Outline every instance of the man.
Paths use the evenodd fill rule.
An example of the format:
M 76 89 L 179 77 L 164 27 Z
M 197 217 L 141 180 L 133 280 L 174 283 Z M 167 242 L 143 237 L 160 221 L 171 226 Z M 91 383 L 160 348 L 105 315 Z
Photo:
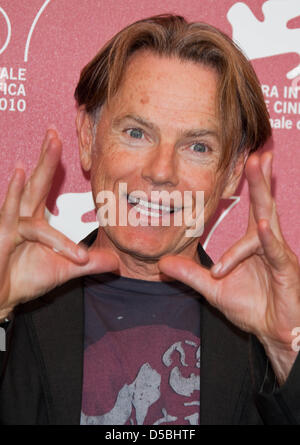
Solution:
M 71 424 L 125 424 L 300 423 L 299 384 L 300 361 L 292 347 L 292 330 L 300 324 L 300 278 L 298 261 L 282 236 L 271 190 L 271 153 L 251 154 L 265 143 L 271 132 L 266 109 L 257 79 L 249 63 L 228 37 L 209 25 L 188 23 L 179 16 L 159 16 L 137 22 L 118 33 L 83 70 L 75 94 L 79 106 L 76 121 L 82 167 L 90 173 L 94 201 L 103 220 L 101 191 L 114 195 L 116 204 L 113 223 L 104 224 L 84 242 L 90 249 L 76 245 L 48 225 L 44 218 L 45 203 L 61 151 L 61 143 L 55 130 L 49 130 L 44 140 L 39 162 L 26 186 L 24 170 L 17 168 L 11 181 L 1 213 L 1 318 L 10 317 L 8 354 L 3 354 L 0 416 L 2 423 Z M 179 213 L 197 214 L 197 191 L 204 191 L 204 223 L 213 215 L 220 199 L 232 196 L 245 166 L 251 201 L 247 233 L 214 266 L 199 244 L 197 236 L 186 236 L 191 219 L 176 225 L 175 219 Z M 152 193 L 190 192 L 191 199 L 166 203 L 165 196 Z M 126 220 L 139 221 L 139 225 L 119 223 L 125 207 Z

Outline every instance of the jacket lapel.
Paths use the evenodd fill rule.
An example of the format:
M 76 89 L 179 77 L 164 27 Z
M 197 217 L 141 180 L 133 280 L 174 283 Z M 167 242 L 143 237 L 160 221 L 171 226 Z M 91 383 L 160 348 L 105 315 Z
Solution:
M 219 311 L 208 304 L 204 297 L 202 298 L 200 329 L 201 335 L 200 392 L 200 424 L 228 424 L 237 423 L 240 416 L 241 404 L 238 403 L 242 395 L 242 385 L 249 376 L 248 371 L 248 342 L 249 336 L 233 326 Z M 213 264 L 211 260 L 200 244 L 198 246 L 198 252 L 201 263 L 205 268 L 210 268 Z
M 29 314 L 33 327 L 33 331 L 37 341 L 35 342 L 41 370 L 42 382 L 47 401 L 50 424 L 80 424 L 80 418 L 82 393 L 84 338 L 84 320 L 83 291 L 81 278 L 71 281 L 42 298 L 47 304 Z
M 201 358 L 200 371 L 201 375 L 200 382 L 200 424 L 235 424 L 239 423 L 243 402 L 244 392 L 247 386 L 249 377 L 248 360 L 248 335 L 242 332 L 227 321 L 223 315 L 204 300 L 201 310 Z
M 82 278 L 77 278 L 52 291 L 29 304 L 36 305 L 36 309 L 28 316 L 28 323 L 32 324 L 33 334 L 37 340 L 36 345 L 36 353 L 42 368 L 41 370 L 42 382 L 47 400 L 50 424 L 79 424 L 81 411 L 83 375 L 84 341 L 84 317 L 83 284 Z M 83 241 L 89 247 L 97 237 L 97 229 L 88 235 Z

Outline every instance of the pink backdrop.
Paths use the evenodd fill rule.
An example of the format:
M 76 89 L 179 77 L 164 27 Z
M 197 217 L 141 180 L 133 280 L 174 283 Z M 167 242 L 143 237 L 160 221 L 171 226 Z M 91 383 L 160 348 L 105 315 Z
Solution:
M 124 26 L 138 19 L 154 14 L 171 12 L 183 15 L 190 20 L 207 22 L 217 26 L 235 38 L 252 61 L 261 82 L 274 127 L 273 140 L 267 145 L 274 150 L 274 190 L 284 232 L 289 243 L 299 256 L 300 252 L 300 225 L 298 221 L 300 190 L 299 168 L 300 112 L 300 73 L 300 0 L 246 0 L 239 2 L 232 0 L 151 0 L 38 0 L 0 0 L 0 160 L 0 203 L 3 199 L 9 178 L 17 161 L 22 160 L 28 175 L 38 159 L 41 141 L 49 124 L 56 124 L 64 144 L 63 156 L 48 203 L 50 223 L 77 241 L 95 226 L 89 185 L 80 168 L 74 120 L 76 112 L 73 94 L 81 69 L 107 40 Z M 222 202 L 217 216 L 201 239 L 214 260 L 244 232 L 247 222 L 248 207 L 247 184 L 243 180 L 236 197 Z

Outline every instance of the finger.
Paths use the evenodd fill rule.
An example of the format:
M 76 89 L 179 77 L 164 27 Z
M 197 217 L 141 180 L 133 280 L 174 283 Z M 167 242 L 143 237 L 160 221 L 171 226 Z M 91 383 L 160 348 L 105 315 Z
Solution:
M 34 221 L 30 218 L 25 218 L 20 220 L 18 230 L 20 238 L 19 242 L 25 240 L 40 243 L 55 250 L 59 254 L 77 263 L 84 263 L 88 261 L 89 255 L 87 249 L 80 245 L 77 245 L 60 232 L 51 227 L 45 220 Z
M 41 156 L 37 165 L 25 187 L 22 198 L 20 212 L 21 216 L 33 216 L 39 207 L 45 203 L 52 185 L 52 181 L 61 156 L 62 145 L 54 130 L 48 130 L 42 146 Z
M 7 275 L 7 268 L 9 263 L 10 253 L 14 250 L 15 235 L 18 224 L 20 202 L 25 180 L 25 173 L 23 169 L 17 168 L 11 178 L 5 200 L 1 210 L 1 223 L 0 236 L 1 246 L 0 269 L 0 277 L 2 277 L 2 281 L 3 286 Z
M 215 305 L 217 292 L 216 284 L 216 280 L 210 275 L 210 271 L 198 265 L 192 260 L 177 256 L 168 256 L 161 259 L 158 264 L 159 269 L 165 274 L 190 286 L 206 298 L 211 304 Z
M 270 192 L 269 187 L 265 179 L 261 168 L 259 156 L 255 155 L 251 155 L 248 160 L 245 171 L 248 182 L 249 188 L 250 199 L 252 207 L 254 218 L 256 222 L 260 219 L 266 219 L 271 218 L 272 214 L 274 210 L 274 201 Z
M 251 231 L 255 230 L 257 224 L 255 219 L 253 210 L 253 206 L 250 201 L 249 211 L 248 224 L 248 226 L 247 231 Z
M 60 269 L 60 282 L 62 283 L 71 279 L 82 276 L 87 275 L 103 273 L 108 272 L 119 271 L 119 259 L 117 255 L 106 249 L 92 248 L 94 249 L 89 250 L 89 261 L 82 265 L 78 265 L 73 263 L 67 262 L 65 267 Z
M 270 152 L 265 152 L 261 157 L 261 167 L 264 178 L 269 191 L 271 191 L 272 171 L 273 154 Z M 251 229 L 255 227 L 257 223 L 256 222 L 253 211 L 253 207 L 251 203 L 249 211 L 249 215 L 248 228 Z
M 211 269 L 212 275 L 219 278 L 224 276 L 230 272 L 236 267 L 243 261 L 255 253 L 257 253 L 260 247 L 260 241 L 257 233 L 247 234 L 247 235 L 233 245 L 220 259 Z
M 263 219 L 258 222 L 258 233 L 266 258 L 271 266 L 278 271 L 286 271 L 290 263 L 290 257 L 289 257 L 285 243 L 277 239 L 271 228 L 268 220 Z
M 23 189 L 25 181 L 25 173 L 23 169 L 17 168 L 14 173 L 10 181 L 7 192 L 5 200 L 1 210 L 1 227 L 10 230 L 18 223 L 20 203 Z
M 272 153 L 268 151 L 269 152 L 265 152 L 261 157 L 261 167 L 264 177 L 264 178 L 269 190 L 271 191 L 272 171 L 273 154 Z

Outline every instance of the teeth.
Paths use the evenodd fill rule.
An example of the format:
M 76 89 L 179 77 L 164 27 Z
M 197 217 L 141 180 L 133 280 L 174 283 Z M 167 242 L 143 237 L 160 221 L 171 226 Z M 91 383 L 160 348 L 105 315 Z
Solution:
M 137 206 L 136 208 L 138 212 L 144 215 L 148 216 L 159 217 L 160 215 L 160 214 L 156 212 L 152 212 L 145 209 L 143 209 Z
M 145 207 L 151 208 L 155 210 L 162 210 L 170 212 L 171 210 L 171 208 L 167 206 L 162 205 L 150 202 L 149 201 L 139 200 L 139 205 L 141 205 Z
M 133 204 L 137 204 L 139 202 L 139 198 L 137 198 L 131 195 L 129 195 L 128 198 L 128 202 Z
M 174 211 L 174 212 L 180 209 L 175 207 L 174 209 L 164 205 L 150 202 L 149 201 L 145 201 L 139 198 L 134 197 L 130 195 L 128 197 L 128 202 L 132 204 L 138 204 L 144 207 L 150 208 L 154 210 L 160 210 L 169 212 Z M 142 210 L 143 209 L 139 209 L 140 212 L 143 213 Z

